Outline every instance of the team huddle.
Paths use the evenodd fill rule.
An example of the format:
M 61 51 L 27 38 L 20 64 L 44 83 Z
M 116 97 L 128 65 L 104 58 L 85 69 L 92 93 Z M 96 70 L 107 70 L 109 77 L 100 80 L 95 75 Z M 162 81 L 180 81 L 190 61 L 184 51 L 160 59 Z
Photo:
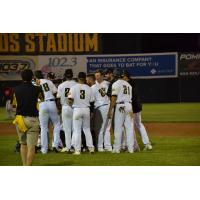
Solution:
M 39 109 L 40 137 L 37 144 L 41 146 L 41 152 L 44 154 L 48 153 L 49 147 L 49 124 L 53 124 L 53 132 L 52 149 L 57 152 L 63 152 L 72 153 L 75 155 L 80 155 L 83 150 L 84 140 L 88 152 L 93 153 L 96 151 L 101 152 L 106 152 L 119 153 L 126 150 L 129 154 L 140 150 L 139 146 L 136 139 L 134 127 L 137 129 L 142 139 L 144 146 L 144 150 L 150 150 L 152 147 L 145 128 L 141 121 L 141 113 L 142 107 L 139 101 L 137 89 L 126 71 L 114 70 L 108 70 L 105 72 L 98 70 L 93 74 L 87 74 L 81 71 L 78 75 L 78 80 L 73 79 L 73 73 L 71 69 L 67 69 L 64 74 L 64 81 L 56 88 L 55 84 L 50 79 L 44 79 L 42 72 L 38 70 L 34 72 L 35 81 L 34 85 L 42 87 L 44 98 L 39 104 Z M 65 136 L 64 145 L 61 143 L 60 132 L 62 126 Z M 114 133 L 114 143 L 111 142 L 111 129 Z

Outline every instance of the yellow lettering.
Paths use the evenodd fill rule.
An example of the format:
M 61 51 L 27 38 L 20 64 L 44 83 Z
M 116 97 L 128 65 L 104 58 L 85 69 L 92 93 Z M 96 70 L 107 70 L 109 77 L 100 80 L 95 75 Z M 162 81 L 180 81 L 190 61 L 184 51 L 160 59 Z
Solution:
M 69 34 L 68 35 L 68 45 L 69 49 L 68 50 L 69 52 L 73 52 L 73 38 L 71 33 Z
M 8 52 L 9 50 L 9 49 L 8 34 L 4 33 L 5 34 L 0 34 L 0 52 Z
M 43 33 L 40 33 L 36 34 L 38 37 L 38 41 L 39 45 L 38 43 L 39 47 L 39 52 L 44 52 L 44 46 L 43 37 L 47 35 L 48 34 Z
M 58 35 L 57 33 L 58 41 L 58 52 L 67 52 L 67 35 L 63 33 L 64 34 L 59 33 Z
M 86 33 L 85 36 L 85 51 L 88 52 L 92 50 L 96 52 L 98 51 L 98 34 L 96 33 L 95 32 L 92 36 L 92 38 L 89 33 Z
M 79 34 L 75 33 L 74 36 L 74 48 L 75 52 L 83 52 L 84 51 L 84 47 L 83 44 L 84 46 L 83 39 L 83 34 L 81 33 Z
M 19 38 L 19 34 L 17 33 L 10 33 L 9 35 L 10 47 L 10 51 L 13 52 L 19 52 L 20 51 Z
M 34 52 L 35 50 L 35 44 L 34 40 L 35 38 L 34 34 L 30 33 L 26 33 L 25 36 L 25 41 L 27 44 L 25 46 L 25 51 L 28 52 Z
M 47 41 L 47 52 L 56 52 L 57 50 L 56 49 L 56 45 L 54 35 L 55 34 L 52 33 L 48 34 Z

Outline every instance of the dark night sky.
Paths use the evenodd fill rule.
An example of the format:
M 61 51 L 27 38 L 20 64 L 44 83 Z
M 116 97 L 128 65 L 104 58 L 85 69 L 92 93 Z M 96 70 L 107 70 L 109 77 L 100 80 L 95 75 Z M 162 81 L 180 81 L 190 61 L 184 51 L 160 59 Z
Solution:
M 183 52 L 196 51 L 200 51 L 200 34 L 192 33 L 193 34 L 179 33 L 174 34 L 174 33 L 169 34 L 165 33 L 163 34 L 155 33 L 151 34 L 147 33 L 137 34 L 119 33 L 113 34 L 115 33 L 105 33 L 107 34 L 102 34 L 102 53 L 108 54 L 111 53 L 131 53 L 164 52 Z

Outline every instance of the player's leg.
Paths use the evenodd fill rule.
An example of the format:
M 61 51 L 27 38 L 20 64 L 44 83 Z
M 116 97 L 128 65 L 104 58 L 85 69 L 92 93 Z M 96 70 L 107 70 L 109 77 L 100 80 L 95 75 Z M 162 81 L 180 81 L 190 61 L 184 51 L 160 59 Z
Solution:
M 103 140 L 104 144 L 104 147 L 106 151 L 112 151 L 111 141 L 110 137 L 111 121 L 111 120 L 107 118 L 108 111 L 109 109 L 109 105 L 105 105 L 107 106 L 102 106 L 100 109 L 103 121 L 102 125 L 104 136 Z
M 134 125 L 132 117 L 131 118 L 130 114 L 127 113 L 125 119 L 124 124 L 126 132 L 126 140 L 128 151 L 128 152 L 133 153 L 134 149 Z
M 82 109 L 76 108 L 75 108 L 73 112 L 73 137 L 75 152 L 74 154 L 79 155 L 81 151 L 81 132 L 83 120 L 82 119 Z
M 85 135 L 86 140 L 86 144 L 90 152 L 94 152 L 94 149 L 92 137 L 90 129 L 90 109 L 88 108 L 84 108 L 83 111 L 83 131 Z
M 134 116 L 134 122 L 135 126 L 139 133 L 142 139 L 142 141 L 145 146 L 147 145 L 148 146 L 149 144 L 149 148 L 151 146 L 150 143 L 148 135 L 146 130 L 142 122 L 141 121 L 141 112 L 137 112 L 139 113 L 135 113 Z
M 115 110 L 114 123 L 114 145 L 113 152 L 116 153 L 120 153 L 121 147 L 122 132 L 124 119 L 125 115 L 123 111 L 122 113 L 119 108 L 120 108 L 120 105 L 117 105 Z
M 41 104 L 40 102 L 39 108 L 40 106 L 39 113 L 39 119 L 41 131 L 41 152 L 43 153 L 47 153 L 48 151 L 48 127 L 49 115 L 48 108 L 46 104 L 46 102 L 42 102 Z
M 65 133 L 65 137 L 66 151 L 69 151 L 71 147 L 72 127 L 72 123 L 73 111 L 71 107 L 69 106 L 63 106 L 62 109 L 62 117 L 63 125 L 63 129 Z
M 125 151 L 127 149 L 126 138 L 126 134 L 124 126 L 123 127 L 122 136 L 121 145 L 121 149 Z
M 103 122 L 103 118 L 100 108 L 99 109 L 95 109 L 95 119 L 94 117 L 95 123 L 94 122 L 95 128 L 95 132 L 97 132 L 98 139 L 97 140 L 98 142 L 97 143 L 98 151 L 102 151 L 104 150 L 103 147 L 103 137 L 104 131 Z
M 55 102 L 48 102 L 49 111 L 49 115 L 50 119 L 53 124 L 54 129 L 53 130 L 53 148 L 58 148 L 60 139 L 60 116 L 58 114 L 57 108 Z
M 125 116 L 124 125 L 126 133 L 126 140 L 127 144 L 128 152 L 133 153 L 134 149 L 134 125 L 133 120 L 132 105 L 130 104 L 126 104 L 125 109 Z

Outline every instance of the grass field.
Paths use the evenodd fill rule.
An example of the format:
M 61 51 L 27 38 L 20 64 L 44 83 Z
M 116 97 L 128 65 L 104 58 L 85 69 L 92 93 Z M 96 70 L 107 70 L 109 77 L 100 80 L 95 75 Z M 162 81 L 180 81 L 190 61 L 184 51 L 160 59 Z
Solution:
M 184 136 L 176 136 L 176 132 L 173 136 L 162 135 L 162 131 L 159 136 L 155 136 L 154 133 L 149 133 L 149 135 L 153 145 L 153 151 L 142 151 L 138 153 L 131 154 L 125 153 L 118 154 L 104 153 L 96 153 L 92 155 L 84 152 L 81 156 L 77 156 L 60 153 L 51 153 L 44 155 L 38 153 L 35 158 L 34 165 L 45 166 L 58 166 L 62 165 L 71 166 L 188 166 L 186 165 L 195 166 L 200 166 L 200 133 L 195 136 L 190 135 Z M 165 122 L 163 123 L 172 122 L 200 122 L 200 103 L 189 103 L 184 104 L 144 104 L 143 115 L 143 120 L 146 122 Z M 14 153 L 14 148 L 17 138 L 15 135 L 5 136 L 0 136 L 0 165 L 8 166 L 11 165 L 21 165 L 21 159 L 19 154 Z M 0 114 L 0 121 L 5 122 L 5 112 L 1 107 Z M 142 147 L 141 141 L 139 138 L 140 146 Z
M 159 104 L 155 104 L 151 103 L 153 104 L 144 104 L 143 107 L 142 117 L 144 122 L 200 122 L 200 103 L 171 103 Z M 12 121 L 7 117 L 7 114 L 5 108 L 0 107 L 0 123 L 7 123 Z

